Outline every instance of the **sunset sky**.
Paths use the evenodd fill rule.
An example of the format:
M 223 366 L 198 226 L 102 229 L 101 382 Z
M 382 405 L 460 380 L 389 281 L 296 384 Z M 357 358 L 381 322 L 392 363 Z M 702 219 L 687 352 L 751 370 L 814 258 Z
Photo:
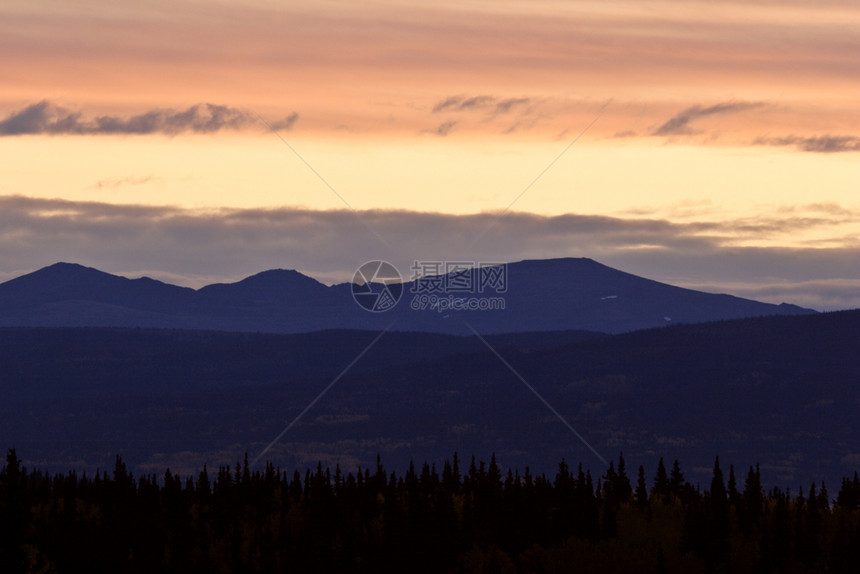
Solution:
M 639 275 L 690 287 L 825 309 L 860 307 L 860 5 L 854 1 L 677 2 L 524 0 L 391 1 L 145 1 L 141 2 L 5 0 L 0 15 L 0 282 L 58 261 L 72 261 L 133 277 L 146 275 L 189 286 L 237 279 L 268 268 L 294 268 L 327 283 L 346 280 L 367 259 L 389 259 L 407 276 L 411 260 L 501 261 L 571 256 L 588 257 Z

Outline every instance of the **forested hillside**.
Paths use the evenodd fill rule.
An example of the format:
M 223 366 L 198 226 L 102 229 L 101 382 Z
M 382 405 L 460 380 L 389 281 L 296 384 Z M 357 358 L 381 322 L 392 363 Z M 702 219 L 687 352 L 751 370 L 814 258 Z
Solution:
M 321 461 L 346 467 L 369 466 L 380 452 L 394 469 L 404 470 L 410 458 L 441 463 L 452 452 L 495 452 L 511 465 L 549 472 L 561 458 L 595 463 L 597 459 L 480 339 L 417 333 L 385 333 L 372 345 L 379 332 L 339 331 L 292 335 L 124 329 L 44 329 L 0 328 L 0 442 L 18 447 L 28 464 L 49 470 L 106 468 L 118 453 L 137 474 L 170 468 L 187 473 L 205 464 L 226 464 L 249 452 L 256 456 L 342 372 L 347 372 L 266 455 L 283 467 L 301 467 Z M 795 485 L 823 479 L 832 484 L 860 462 L 857 385 L 860 378 L 860 311 L 789 317 L 770 317 L 670 327 L 612 336 L 573 332 L 487 336 L 485 341 L 605 457 L 623 449 L 632 465 L 647 464 L 656 456 L 686 461 L 697 480 L 702 480 L 718 452 L 742 466 L 760 463 L 769 484 Z

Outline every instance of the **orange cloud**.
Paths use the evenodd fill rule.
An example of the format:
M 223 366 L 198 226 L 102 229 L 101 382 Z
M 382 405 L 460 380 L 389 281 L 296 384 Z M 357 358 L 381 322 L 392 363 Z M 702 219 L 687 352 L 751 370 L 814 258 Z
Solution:
M 0 51 L 11 56 L 5 59 L 0 109 L 7 113 L 44 98 L 90 107 L 108 108 L 105 113 L 130 114 L 140 109 L 180 107 L 199 101 L 215 101 L 280 117 L 298 109 L 305 129 L 313 131 L 356 130 L 366 133 L 420 134 L 452 119 L 426 118 L 437 105 L 456 94 L 467 94 L 458 105 L 490 106 L 521 99 L 543 102 L 534 109 L 539 118 L 526 128 L 546 135 L 559 133 L 559 124 L 582 125 L 592 110 L 572 109 L 571 102 L 609 99 L 644 106 L 644 117 L 621 114 L 619 121 L 601 122 L 595 133 L 606 135 L 627 131 L 651 133 L 678 110 L 727 100 L 779 102 L 790 108 L 781 135 L 809 132 L 798 126 L 811 116 L 827 122 L 846 110 L 840 94 L 857 88 L 856 58 L 860 42 L 853 32 L 860 23 L 860 7 L 850 3 L 825 2 L 809 6 L 777 1 L 764 6 L 743 3 L 661 2 L 644 5 L 631 1 L 593 2 L 506 1 L 423 4 L 403 0 L 383 4 L 316 3 L 300 1 L 281 7 L 266 2 L 197 4 L 159 1 L 121 8 L 102 1 L 51 4 L 49 9 L 16 0 L 0 7 Z M 499 133 L 510 127 L 457 119 L 457 133 Z M 756 120 L 739 121 L 751 141 Z M 847 132 L 859 131 L 855 112 Z M 437 112 L 468 111 L 450 106 Z

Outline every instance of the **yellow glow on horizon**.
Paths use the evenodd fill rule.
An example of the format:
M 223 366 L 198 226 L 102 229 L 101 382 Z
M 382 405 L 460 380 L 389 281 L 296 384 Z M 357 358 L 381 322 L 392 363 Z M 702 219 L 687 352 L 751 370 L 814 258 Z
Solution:
M 292 206 L 335 210 L 345 205 L 292 151 L 272 134 L 241 135 L 116 137 L 106 136 L 0 138 L 0 153 L 8 165 L 0 193 L 114 203 L 241 208 Z M 704 206 L 700 215 L 734 218 L 762 211 L 762 205 L 792 206 L 826 202 L 855 206 L 860 177 L 853 154 L 802 154 L 763 147 L 737 148 L 662 145 L 651 141 L 581 141 L 569 149 L 510 208 L 549 216 L 566 213 L 623 215 L 632 212 L 684 220 L 667 208 L 683 204 Z M 477 141 L 434 137 L 370 140 L 358 136 L 336 140 L 295 134 L 286 141 L 355 209 L 400 209 L 460 214 L 505 210 L 567 146 L 570 141 Z

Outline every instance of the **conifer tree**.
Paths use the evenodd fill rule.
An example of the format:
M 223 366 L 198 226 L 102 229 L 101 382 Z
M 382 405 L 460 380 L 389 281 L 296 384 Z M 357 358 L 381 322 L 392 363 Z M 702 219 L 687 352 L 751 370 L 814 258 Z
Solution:
M 740 511 L 740 518 L 741 528 L 748 536 L 758 528 L 763 512 L 764 496 L 762 488 L 758 466 L 754 467 L 750 466 L 744 485 L 744 490 L 741 496 Z
M 740 494 L 737 488 L 737 483 L 733 465 L 730 464 L 729 476 L 727 486 L 727 490 L 729 505 L 738 508 L 740 501 Z
M 619 454 L 619 458 L 617 474 L 617 483 L 614 489 L 619 501 L 623 503 L 629 502 L 633 495 L 633 491 L 630 480 L 626 472 L 626 466 L 622 452 Z
M 648 493 L 645 475 L 644 466 L 640 465 L 638 470 L 637 485 L 635 495 L 635 499 L 636 505 L 640 508 L 645 508 L 648 503 Z
M 718 455 L 715 460 L 710 488 L 710 546 L 709 559 L 718 565 L 728 561 L 728 538 L 730 531 L 729 504 L 728 495 L 719 461 Z
M 683 488 L 686 483 L 683 472 L 681 470 L 679 461 L 675 458 L 669 480 L 669 490 L 671 494 L 677 497 L 681 495 Z
M 652 496 L 660 496 L 665 504 L 668 500 L 668 497 L 671 492 L 669 481 L 664 463 L 663 457 L 660 457 L 658 464 L 657 470 L 651 492 Z

